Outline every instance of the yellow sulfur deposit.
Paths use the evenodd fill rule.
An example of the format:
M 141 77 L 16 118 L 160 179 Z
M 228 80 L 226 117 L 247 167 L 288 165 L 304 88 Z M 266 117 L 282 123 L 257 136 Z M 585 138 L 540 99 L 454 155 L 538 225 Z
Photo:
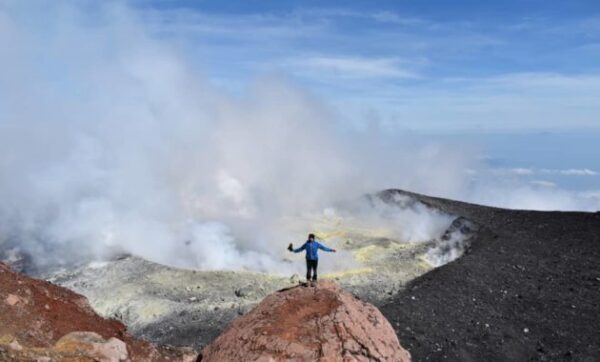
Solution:
M 363 275 L 371 273 L 373 273 L 373 269 L 369 267 L 365 267 L 363 268 L 351 269 L 343 271 L 327 273 L 323 275 L 323 278 L 328 279 L 341 279 L 359 275 Z

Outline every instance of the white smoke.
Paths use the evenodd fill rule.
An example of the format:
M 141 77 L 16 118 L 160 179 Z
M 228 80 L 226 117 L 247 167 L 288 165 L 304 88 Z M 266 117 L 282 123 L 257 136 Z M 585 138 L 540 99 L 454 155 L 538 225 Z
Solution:
M 281 220 L 305 213 L 319 212 L 337 201 L 389 187 L 397 187 L 425 193 L 455 197 L 467 194 L 469 182 L 462 170 L 479 168 L 475 152 L 442 145 L 424 145 L 383 138 L 376 132 L 359 133 L 346 129 L 323 102 L 281 77 L 269 76 L 257 79 L 242 95 L 231 96 L 212 86 L 176 46 L 147 32 L 132 10 L 114 5 L 99 6 L 93 19 L 85 15 L 85 9 L 67 3 L 35 11 L 22 3 L 10 2 L 0 7 L 0 210 L 0 244 L 17 245 L 31 254 L 39 265 L 68 264 L 88 259 L 101 259 L 123 251 L 169 265 L 209 269 L 280 270 L 282 252 L 289 241 L 301 242 L 305 235 L 289 234 L 281 226 Z M 415 231 L 408 239 L 425 237 L 433 233 L 418 215 L 405 215 L 402 232 Z
M 379 231 L 379 237 L 384 237 L 408 243 L 419 243 L 432 240 L 444 234 L 456 216 L 450 215 L 436 209 L 431 208 L 424 204 L 406 195 L 394 194 L 388 200 L 384 201 L 379 197 L 369 197 L 345 203 L 337 209 L 327 209 L 326 213 L 330 216 L 335 215 L 344 228 L 359 230 Z

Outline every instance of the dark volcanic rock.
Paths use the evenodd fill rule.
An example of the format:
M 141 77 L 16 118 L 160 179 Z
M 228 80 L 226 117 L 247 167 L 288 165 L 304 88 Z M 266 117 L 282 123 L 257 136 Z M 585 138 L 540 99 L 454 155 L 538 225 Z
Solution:
M 315 287 L 293 287 L 270 295 L 248 314 L 238 319 L 220 336 L 202 351 L 201 361 L 343 361 L 410 361 L 410 355 L 401 347 L 391 326 L 374 306 L 358 300 L 331 281 L 322 281 Z
M 542 212 L 498 209 L 411 194 L 408 194 L 432 206 L 468 219 L 485 226 L 473 240 L 470 253 L 411 282 L 405 290 L 395 295 L 392 301 L 382 306 L 381 311 L 393 324 L 400 339 L 416 360 L 488 361 L 505 360 L 518 361 L 531 360 L 556 361 L 561 360 L 600 361 L 600 215 L 596 213 L 568 212 Z M 399 191 L 388 191 L 380 195 L 384 197 Z

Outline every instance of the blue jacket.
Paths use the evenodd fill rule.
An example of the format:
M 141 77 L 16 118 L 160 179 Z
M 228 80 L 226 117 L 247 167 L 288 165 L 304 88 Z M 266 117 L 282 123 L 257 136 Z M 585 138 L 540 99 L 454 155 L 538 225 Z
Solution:
M 311 241 L 306 241 L 301 247 L 293 250 L 293 252 L 297 253 L 306 250 L 306 259 L 309 260 L 318 260 L 318 249 L 320 249 L 329 252 L 333 252 L 333 249 L 331 249 L 323 245 L 316 241 L 310 242 Z

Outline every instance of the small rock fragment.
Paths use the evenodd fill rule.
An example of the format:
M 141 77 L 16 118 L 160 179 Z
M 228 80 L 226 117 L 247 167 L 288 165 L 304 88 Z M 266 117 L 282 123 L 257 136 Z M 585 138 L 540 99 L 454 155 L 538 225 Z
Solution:
M 8 345 L 10 349 L 17 351 L 21 351 L 23 348 L 17 340 L 16 339 L 9 343 Z
M 5 302 L 6 303 L 11 306 L 14 306 L 19 303 L 22 302 L 22 299 L 18 296 L 14 294 L 10 294 L 6 297 Z

